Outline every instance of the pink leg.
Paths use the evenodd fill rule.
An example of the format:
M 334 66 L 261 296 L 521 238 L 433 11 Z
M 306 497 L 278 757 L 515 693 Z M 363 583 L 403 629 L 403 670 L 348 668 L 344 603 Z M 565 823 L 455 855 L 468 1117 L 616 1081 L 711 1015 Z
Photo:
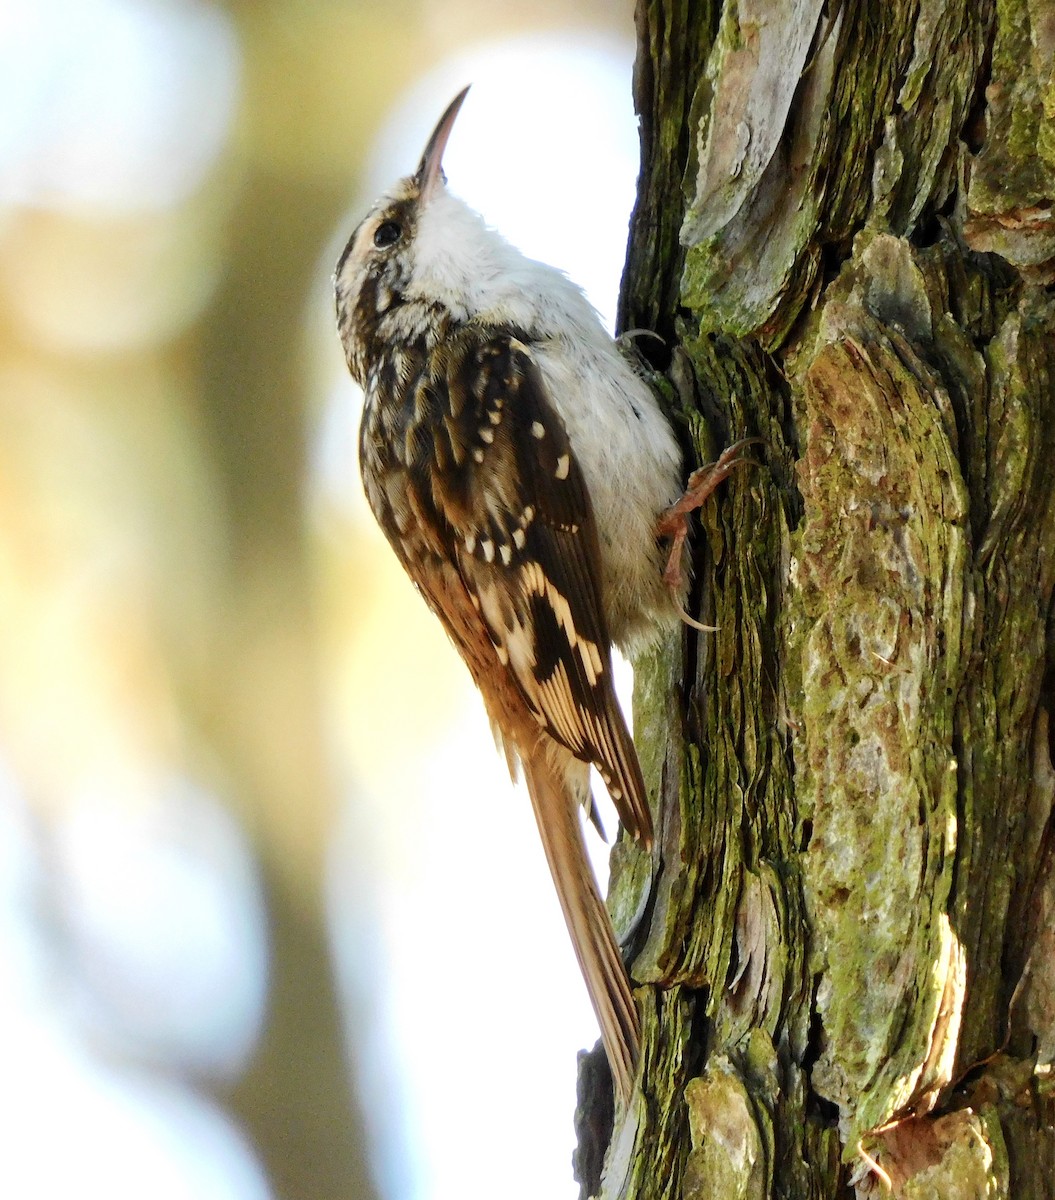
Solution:
M 761 442 L 759 438 L 741 439 L 726 449 L 715 462 L 703 466 L 689 476 L 685 494 L 660 516 L 656 528 L 658 536 L 672 538 L 670 554 L 663 578 L 668 587 L 676 594 L 682 583 L 681 559 L 688 534 L 688 517 L 691 512 L 702 506 L 724 479 L 736 468 L 745 464 L 757 464 L 755 460 L 745 456 L 744 452 L 747 447 Z

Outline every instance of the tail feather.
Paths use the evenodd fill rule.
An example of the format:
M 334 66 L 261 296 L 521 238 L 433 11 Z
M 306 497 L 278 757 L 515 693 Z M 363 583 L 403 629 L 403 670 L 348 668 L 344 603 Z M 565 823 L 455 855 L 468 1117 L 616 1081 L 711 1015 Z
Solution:
M 558 896 L 599 1025 L 617 1091 L 624 1103 L 630 1097 L 640 1040 L 640 1025 L 629 982 L 608 914 L 587 857 L 573 789 L 550 760 L 524 762 L 526 779 L 542 841 Z

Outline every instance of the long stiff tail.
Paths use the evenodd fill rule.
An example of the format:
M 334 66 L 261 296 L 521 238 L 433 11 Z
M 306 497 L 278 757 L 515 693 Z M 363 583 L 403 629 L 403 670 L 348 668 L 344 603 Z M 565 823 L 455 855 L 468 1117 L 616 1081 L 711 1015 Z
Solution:
M 629 981 L 604 901 L 601 896 L 586 853 L 575 795 L 561 772 L 548 759 L 524 763 L 525 776 L 546 855 L 573 945 L 599 1025 L 618 1095 L 625 1103 L 630 1097 L 640 1040 L 640 1024 Z

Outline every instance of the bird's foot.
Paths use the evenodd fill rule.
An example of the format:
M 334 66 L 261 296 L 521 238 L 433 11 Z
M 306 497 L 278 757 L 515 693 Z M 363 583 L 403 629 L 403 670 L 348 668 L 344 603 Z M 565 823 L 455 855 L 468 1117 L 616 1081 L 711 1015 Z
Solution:
M 721 483 L 736 468 L 743 465 L 761 465 L 744 453 L 747 447 L 761 443 L 762 438 L 744 438 L 725 449 L 716 461 L 705 465 L 690 474 L 683 496 L 661 515 L 657 523 L 656 530 L 658 536 L 671 539 L 671 550 L 663 575 L 664 581 L 676 599 L 682 587 L 682 556 L 688 535 L 690 513 L 702 506 Z M 682 613 L 683 618 L 696 628 L 711 629 L 700 625 Z

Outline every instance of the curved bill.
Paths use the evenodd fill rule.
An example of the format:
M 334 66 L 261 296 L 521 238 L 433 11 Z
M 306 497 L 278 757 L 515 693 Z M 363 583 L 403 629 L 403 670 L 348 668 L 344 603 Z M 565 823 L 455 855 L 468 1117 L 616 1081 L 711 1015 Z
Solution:
M 427 144 L 414 177 L 419 186 L 421 202 L 427 202 L 438 186 L 445 182 L 442 166 L 442 157 L 456 118 L 470 88 L 469 84 L 450 103 L 437 124 Z

